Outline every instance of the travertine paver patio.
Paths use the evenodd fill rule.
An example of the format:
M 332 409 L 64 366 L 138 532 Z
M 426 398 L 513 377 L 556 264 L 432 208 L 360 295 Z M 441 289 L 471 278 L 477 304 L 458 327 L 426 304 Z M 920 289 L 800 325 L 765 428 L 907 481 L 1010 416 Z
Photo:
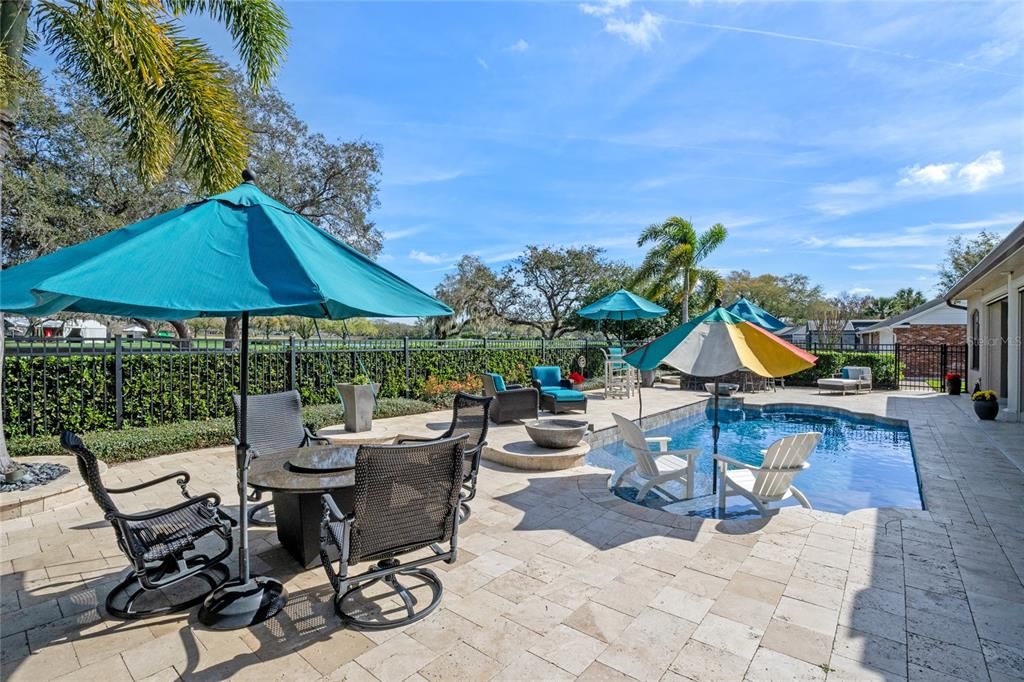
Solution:
M 442 566 L 446 592 L 442 608 L 427 619 L 406 629 L 367 634 L 341 629 L 330 605 L 332 593 L 320 569 L 299 571 L 277 545 L 273 529 L 253 531 L 257 568 L 284 579 L 292 596 L 286 611 L 270 622 L 248 630 L 212 633 L 195 624 L 194 615 L 133 622 L 111 621 L 95 608 L 124 562 L 92 501 L 2 523 L 2 679 L 330 679 L 335 680 L 546 679 L 851 679 L 1024 679 L 1024 424 L 978 423 L 965 398 L 885 393 L 835 398 L 792 389 L 747 397 L 752 402 L 775 400 L 849 407 L 910 420 L 928 512 L 862 510 L 845 516 L 789 508 L 767 522 L 698 520 L 640 508 L 607 493 L 607 472 L 590 467 L 550 473 L 528 473 L 486 466 L 471 519 L 461 529 L 458 565 Z M 110 483 L 136 481 L 179 468 L 192 470 L 196 490 L 215 489 L 232 498 L 232 457 L 225 448 L 171 456 L 110 468 Z M 136 495 L 136 509 L 174 502 L 174 485 L 148 496 Z

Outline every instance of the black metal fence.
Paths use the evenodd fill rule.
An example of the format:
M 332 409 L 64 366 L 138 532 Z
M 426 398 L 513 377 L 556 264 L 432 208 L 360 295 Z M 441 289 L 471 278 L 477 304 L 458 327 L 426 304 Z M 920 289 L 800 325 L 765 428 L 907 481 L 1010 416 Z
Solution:
M 940 391 L 944 390 L 945 376 L 949 373 L 958 373 L 966 380 L 968 356 L 968 344 L 824 344 L 809 343 L 800 345 L 812 353 L 823 351 L 849 353 L 864 353 L 883 356 L 891 359 L 896 371 L 894 376 L 897 380 L 892 388 L 907 390 L 929 390 Z
M 237 390 L 240 367 L 239 350 L 219 340 L 194 339 L 186 344 L 176 339 L 134 339 L 116 337 L 105 339 L 9 339 L 5 345 L 3 411 L 5 433 L 13 436 L 55 433 L 64 428 L 87 430 L 141 426 L 227 416 L 231 409 L 231 394 Z M 381 385 L 380 396 L 436 399 L 437 395 L 472 386 L 475 377 L 485 371 L 498 371 L 514 382 L 528 382 L 530 367 L 539 364 L 557 364 L 566 371 L 579 370 L 588 378 L 603 375 L 602 351 L 608 344 L 602 339 L 441 339 L 304 340 L 291 337 L 252 340 L 250 348 L 250 381 L 254 394 L 297 388 L 308 405 L 336 402 L 335 384 L 362 374 Z

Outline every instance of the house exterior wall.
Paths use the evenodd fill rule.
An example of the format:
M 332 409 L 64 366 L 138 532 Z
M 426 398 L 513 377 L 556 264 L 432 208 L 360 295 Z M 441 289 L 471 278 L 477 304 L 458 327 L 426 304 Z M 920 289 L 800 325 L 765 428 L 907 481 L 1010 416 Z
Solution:
M 989 351 L 999 345 L 998 329 L 993 328 L 993 323 L 987 306 L 1004 298 L 1008 304 L 1007 335 L 1008 339 L 1007 358 L 1007 397 L 1001 408 L 1002 412 L 1001 418 L 1020 421 L 1024 418 L 1024 382 L 1022 378 L 1022 366 L 1024 362 L 1024 346 L 1021 339 L 1022 327 L 1021 293 L 1024 289 L 1024 273 L 1016 273 L 1001 280 L 1001 284 L 991 284 L 979 289 L 970 290 L 968 298 L 968 321 L 975 310 L 980 310 L 979 368 L 968 370 L 968 389 L 980 380 L 983 388 L 997 388 L 988 384 L 998 353 Z

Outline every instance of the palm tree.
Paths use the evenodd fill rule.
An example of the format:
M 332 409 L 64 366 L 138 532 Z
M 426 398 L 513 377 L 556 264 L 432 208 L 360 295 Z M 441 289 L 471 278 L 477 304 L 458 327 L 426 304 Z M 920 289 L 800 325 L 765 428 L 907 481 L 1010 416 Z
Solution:
M 671 217 L 660 224 L 652 224 L 643 231 L 638 240 L 638 247 L 653 244 L 639 268 L 633 285 L 643 286 L 647 297 L 656 299 L 677 288 L 682 322 L 688 322 L 690 299 L 699 283 L 703 283 L 702 290 L 708 292 L 717 289 L 720 282 L 716 272 L 699 266 L 707 256 L 723 243 L 727 235 L 727 229 L 721 224 L 715 224 L 699 236 L 690 221 L 677 217 Z
M 187 14 L 204 14 L 221 23 L 232 36 L 254 93 L 270 82 L 286 50 L 288 23 L 283 11 L 271 0 L 9 0 L 2 0 L 0 7 L 0 168 L 4 162 L 15 124 L 19 101 L 19 86 L 26 69 L 26 50 L 40 45 L 53 54 L 59 67 L 92 89 L 111 121 L 125 134 L 127 152 L 138 164 L 139 176 L 148 182 L 159 180 L 176 157 L 197 180 L 200 191 L 213 193 L 234 186 L 247 159 L 247 130 L 226 69 L 203 42 L 185 35 L 179 18 Z M 0 473 L 13 470 L 0 422 Z M 3 345 L 0 341 L 0 369 L 3 365 Z

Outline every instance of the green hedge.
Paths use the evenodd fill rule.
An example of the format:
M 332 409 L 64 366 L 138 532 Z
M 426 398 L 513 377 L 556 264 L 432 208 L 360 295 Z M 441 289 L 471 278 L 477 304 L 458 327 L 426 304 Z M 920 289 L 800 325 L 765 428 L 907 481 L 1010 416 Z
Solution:
M 873 385 L 879 388 L 897 388 L 905 367 L 904 363 L 897 365 L 894 354 L 888 354 L 848 351 L 813 351 L 818 358 L 816 366 L 786 378 L 787 385 L 797 385 L 814 386 L 818 378 L 831 377 L 838 374 L 843 366 L 866 366 L 871 368 Z
M 409 354 L 409 377 L 407 383 L 404 350 L 367 350 L 356 353 L 350 350 L 299 349 L 295 354 L 295 386 L 307 406 L 337 403 L 338 397 L 333 384 L 363 373 L 381 384 L 380 397 L 428 398 L 423 389 L 429 378 L 441 381 L 460 381 L 488 370 L 501 373 L 511 382 L 529 382 L 531 366 L 556 363 L 567 372 L 578 367 L 576 361 L 583 354 L 587 359 L 584 375 L 591 376 L 604 373 L 600 346 L 593 344 L 585 349 L 581 343 L 547 342 L 542 358 L 540 343 L 495 341 L 493 347 L 448 348 L 443 350 L 411 347 Z M 65 429 L 81 432 L 116 429 L 115 360 L 113 353 L 92 355 L 5 356 L 2 404 L 5 432 L 9 438 L 28 435 L 56 434 Z M 231 396 L 237 389 L 240 366 L 237 353 L 214 350 L 194 350 L 182 352 L 152 353 L 127 353 L 122 357 L 123 426 L 130 427 L 208 420 L 231 415 Z M 250 358 L 250 384 L 253 395 L 289 389 L 291 377 L 290 354 L 287 350 L 258 350 Z
M 111 463 L 130 461 L 171 453 L 230 444 L 234 435 L 232 419 L 228 417 L 201 421 L 186 421 L 180 423 L 92 432 L 85 436 L 86 445 L 102 460 Z M 17 458 L 40 456 L 66 455 L 57 436 L 13 437 L 8 443 L 11 456 Z M 378 401 L 374 414 L 377 419 L 428 412 L 436 409 L 430 404 L 422 401 L 398 398 L 383 398 Z M 303 417 L 305 422 L 315 429 L 340 423 L 342 419 L 340 407 L 336 404 L 315 406 L 304 408 Z

